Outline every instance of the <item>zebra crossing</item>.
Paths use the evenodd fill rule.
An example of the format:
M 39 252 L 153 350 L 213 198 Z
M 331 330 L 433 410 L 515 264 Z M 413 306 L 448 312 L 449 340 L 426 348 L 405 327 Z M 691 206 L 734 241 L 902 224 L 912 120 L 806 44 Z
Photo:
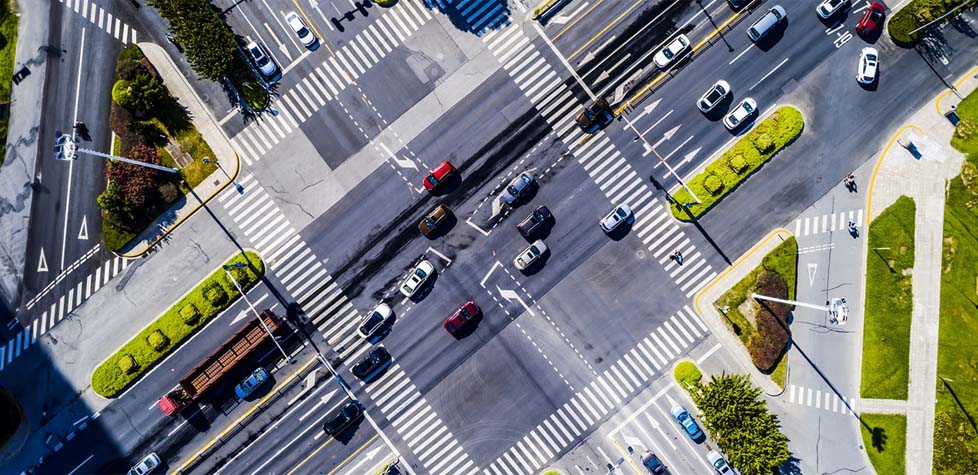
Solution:
M 796 404 L 837 413 L 842 413 L 852 415 L 857 412 L 857 397 L 845 397 L 831 391 L 824 391 L 817 389 L 789 384 L 788 391 L 788 403 Z
M 581 144 L 582 133 L 576 128 L 570 110 L 579 106 L 569 89 L 563 87 L 558 75 L 518 27 L 511 27 L 485 36 L 484 41 L 512 78 L 561 138 L 593 180 L 613 205 L 628 204 L 635 215 L 634 231 L 654 257 L 686 295 L 690 297 L 716 276 L 716 272 L 672 217 L 668 207 L 655 200 L 652 192 L 643 179 L 624 158 L 615 145 L 603 133 Z M 681 265 L 669 251 L 679 251 L 683 257 Z
M 805 217 L 796 219 L 794 236 L 804 236 L 837 231 L 846 230 L 849 221 L 853 221 L 860 228 L 863 224 L 863 209 L 844 211 Z
M 504 0 L 460 0 L 456 2 L 449 0 L 424 0 L 429 7 L 436 7 L 447 14 L 461 16 L 464 20 L 466 30 L 478 36 L 491 29 L 499 28 L 509 24 L 510 13 L 508 3 Z M 513 2 L 519 8 L 523 10 L 522 2 Z
M 343 360 L 354 361 L 370 348 L 370 343 L 357 336 L 355 330 L 361 316 L 312 250 L 308 247 L 271 197 L 253 175 L 248 174 L 238 182 L 247 190 L 243 195 L 230 188 L 218 196 L 219 201 L 280 281 Z M 454 474 L 476 469 L 470 459 L 400 367 L 395 364 L 377 381 L 364 388 L 429 472 Z
M 96 27 L 112 36 L 124 44 L 137 43 L 137 34 L 136 30 L 125 23 L 118 17 L 113 17 L 112 13 L 106 9 L 89 0 L 57 0 L 61 3 L 68 9 L 71 10 L 85 18 Z
M 129 266 L 130 260 L 116 256 L 105 262 L 84 278 L 80 278 L 78 282 L 65 293 L 52 299 L 52 303 L 37 317 L 32 319 L 31 323 L 0 347 L 0 372 L 42 336 L 52 329 L 91 296 Z M 24 306 L 28 309 L 37 307 L 55 286 L 68 276 L 71 270 L 82 264 L 101 249 L 97 246 L 81 257 Z M 11 331 L 17 324 L 17 320 L 11 320 L 8 326 Z
M 305 77 L 300 79 L 288 90 L 278 96 L 273 108 L 278 112 L 274 115 L 264 114 L 251 123 L 230 140 L 243 153 L 239 154 L 247 165 L 257 162 L 272 148 L 348 87 L 355 84 L 358 78 L 408 39 L 433 17 L 428 11 L 413 2 L 399 2 L 358 35 L 317 66 Z
M 380 379 L 368 385 L 361 384 L 413 453 L 432 475 L 457 475 L 478 473 L 478 469 L 452 434 L 401 368 L 395 363 Z
M 578 391 L 565 403 L 501 455 L 482 472 L 488 475 L 512 475 L 534 473 L 554 460 L 606 417 L 615 412 L 622 403 L 645 388 L 649 383 L 669 370 L 671 362 L 683 354 L 688 347 L 707 334 L 708 329 L 698 316 L 689 306 L 685 306 L 649 334 L 636 346 L 626 353 L 582 390 Z

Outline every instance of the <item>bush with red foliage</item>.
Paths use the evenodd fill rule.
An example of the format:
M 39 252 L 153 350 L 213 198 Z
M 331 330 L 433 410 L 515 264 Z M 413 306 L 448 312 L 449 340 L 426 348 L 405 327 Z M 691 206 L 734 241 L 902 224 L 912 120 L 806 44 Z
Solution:
M 791 308 L 789 304 L 779 303 L 763 300 L 759 300 L 760 309 L 755 319 L 756 332 L 751 336 L 748 346 L 749 353 L 755 366 L 763 372 L 772 371 L 780 359 L 790 338 L 790 331 L 788 325 L 788 319 Z M 756 292 L 761 295 L 782 299 L 788 299 L 788 291 L 786 282 L 780 274 L 770 271 L 764 271 L 759 274 L 756 283 Z

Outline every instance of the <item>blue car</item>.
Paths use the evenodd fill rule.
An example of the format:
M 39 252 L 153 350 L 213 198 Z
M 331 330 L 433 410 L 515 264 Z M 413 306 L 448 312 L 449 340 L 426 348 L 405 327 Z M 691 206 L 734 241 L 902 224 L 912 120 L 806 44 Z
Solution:
M 674 418 L 684 429 L 690 438 L 695 441 L 702 439 L 704 435 L 697 423 L 689 414 L 687 410 L 681 405 L 676 405 L 671 409 L 671 413 Z
M 243 399 L 247 398 L 254 390 L 263 384 L 268 379 L 270 375 L 264 368 L 260 367 L 235 387 L 235 394 L 238 398 Z

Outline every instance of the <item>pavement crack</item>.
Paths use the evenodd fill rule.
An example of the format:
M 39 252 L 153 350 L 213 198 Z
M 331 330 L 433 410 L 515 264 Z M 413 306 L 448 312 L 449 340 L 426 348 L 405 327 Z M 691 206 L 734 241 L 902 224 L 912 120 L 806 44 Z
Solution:
M 266 186 L 277 194 L 277 199 L 282 202 L 288 204 L 292 205 L 296 207 L 303 213 L 307 215 L 310 219 L 315 220 L 315 216 L 307 210 L 304 207 L 301 203 L 295 202 L 283 198 L 280 196 L 285 194 L 284 189 L 276 189 L 273 185 Z

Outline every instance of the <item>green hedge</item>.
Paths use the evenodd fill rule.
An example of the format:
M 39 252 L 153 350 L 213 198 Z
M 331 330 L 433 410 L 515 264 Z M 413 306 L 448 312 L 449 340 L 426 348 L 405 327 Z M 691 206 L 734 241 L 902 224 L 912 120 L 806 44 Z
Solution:
M 909 34 L 914 30 L 941 17 L 951 10 L 965 3 L 972 5 L 978 4 L 978 0 L 914 0 L 892 15 L 887 26 L 887 30 L 895 43 L 904 46 L 913 46 L 919 39 L 921 33 Z
M 787 106 L 780 108 L 743 137 L 732 147 L 705 167 L 704 171 L 689 180 L 687 184 L 700 199 L 700 203 L 690 204 L 688 208 L 681 207 L 682 203 L 692 203 L 696 200 L 683 187 L 674 194 L 671 209 L 672 213 L 677 219 L 688 221 L 704 214 L 777 153 L 802 133 L 804 122 L 801 113 L 793 107 Z
M 694 362 L 687 361 L 679 362 L 674 369 L 674 377 L 688 392 L 699 386 L 703 376 L 701 371 Z
M 92 387 L 97 394 L 106 397 L 114 397 L 131 384 L 216 315 L 228 307 L 239 295 L 234 285 L 228 278 L 223 268 L 218 268 L 206 279 L 142 330 L 96 368 L 92 375 Z M 264 265 L 259 256 L 249 251 L 242 255 L 238 254 L 224 264 L 244 263 L 249 266 L 231 271 L 243 288 L 249 289 L 257 283 L 264 272 Z
M 396 4 L 398 0 L 375 0 L 372 2 L 379 6 L 384 7 L 391 7 Z

